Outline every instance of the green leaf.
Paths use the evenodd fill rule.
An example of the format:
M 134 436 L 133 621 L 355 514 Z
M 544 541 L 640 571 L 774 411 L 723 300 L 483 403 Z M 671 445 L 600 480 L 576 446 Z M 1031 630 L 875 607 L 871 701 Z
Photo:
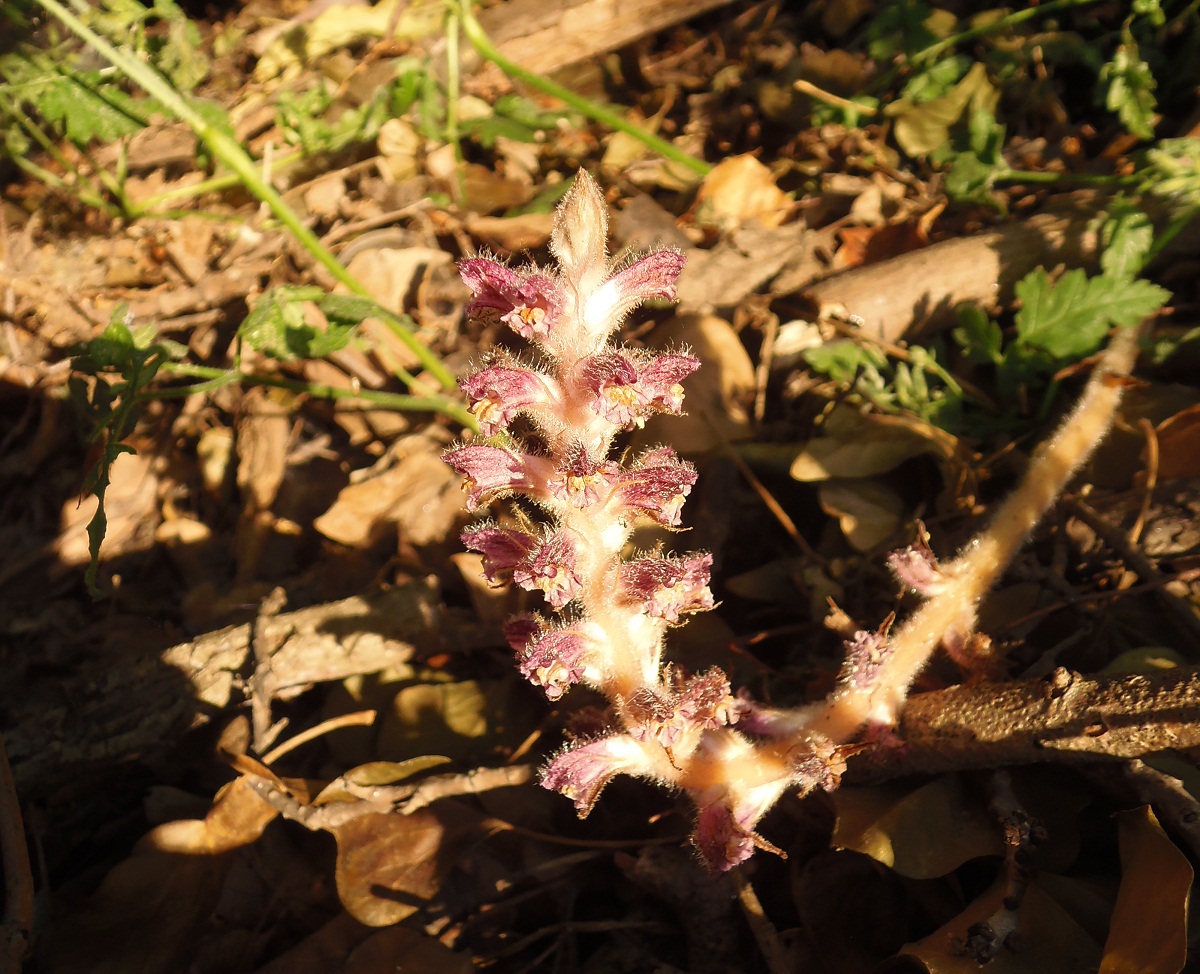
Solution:
M 988 78 L 986 69 L 982 63 L 975 63 L 961 81 L 945 94 L 919 105 L 906 98 L 901 98 L 884 108 L 884 114 L 895 119 L 894 133 L 897 143 L 906 154 L 915 158 L 927 156 L 948 143 L 950 138 L 950 128 L 960 121 L 968 109 L 994 111 L 1000 95 Z
M 270 290 L 261 296 L 242 323 L 238 333 L 245 342 L 258 351 L 284 361 L 323 357 L 346 346 L 362 321 L 368 317 L 386 315 L 375 301 L 363 297 L 325 294 L 320 288 L 308 286 L 290 286 Z M 325 328 L 309 319 L 309 310 L 312 305 L 325 317 Z
M 1117 278 L 1133 279 L 1145 263 L 1154 240 L 1154 227 L 1149 217 L 1134 201 L 1120 197 L 1110 203 L 1101 221 L 1099 229 L 1101 242 L 1104 248 L 1100 258 L 1101 267 L 1105 275 Z
M 1200 207 L 1200 139 L 1194 138 L 1161 139 L 1157 145 L 1147 150 L 1145 156 L 1145 166 L 1141 174 L 1141 191 L 1169 198 L 1183 206 Z
M 953 337 L 969 360 L 974 364 L 987 365 L 997 365 L 1001 362 L 1002 333 L 998 324 L 976 305 L 964 304 L 957 309 L 959 327 L 954 330 Z
M 47 122 L 58 127 L 71 142 L 82 147 L 93 141 L 111 142 L 144 128 L 155 106 L 146 99 L 135 99 L 111 84 L 105 83 L 96 71 L 47 79 L 32 101 L 34 106 Z
M 1151 139 L 1153 135 L 1156 100 L 1154 94 L 1156 83 L 1148 64 L 1142 60 L 1136 43 L 1127 32 L 1125 41 L 1117 48 L 1112 60 L 1101 70 L 1101 82 L 1107 82 L 1106 107 L 1117 114 L 1121 122 L 1130 133 L 1141 139 Z
M 870 366 L 881 368 L 887 364 L 887 357 L 877 349 L 849 340 L 842 340 L 829 343 L 804 351 L 803 358 L 813 370 L 828 376 L 838 383 L 851 384 L 860 370 Z
M 1052 284 L 1044 269 L 1038 268 L 1016 284 L 1015 294 L 1023 304 L 1015 319 L 1018 341 L 1028 348 L 1044 352 L 1054 358 L 1062 360 L 1079 358 L 1096 351 L 1110 327 L 1133 327 L 1162 306 L 1169 297 L 1169 291 L 1143 280 L 1124 280 L 1104 275 L 1089 279 L 1081 268 L 1070 271 Z

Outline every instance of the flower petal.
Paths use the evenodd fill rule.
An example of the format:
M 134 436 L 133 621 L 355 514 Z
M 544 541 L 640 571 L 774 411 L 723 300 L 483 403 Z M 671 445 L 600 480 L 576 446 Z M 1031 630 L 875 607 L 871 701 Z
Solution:
M 513 577 L 516 584 L 527 591 L 541 590 L 552 607 L 560 608 L 575 598 L 583 581 L 577 569 L 579 538 L 575 532 L 565 530 L 551 534 L 515 569 Z
M 646 760 L 638 743 L 626 735 L 616 735 L 566 749 L 558 754 L 542 772 L 542 786 L 548 789 L 559 792 L 573 801 L 581 818 L 587 816 L 605 785 L 619 773 L 636 774 L 643 773 Z
M 554 405 L 559 397 L 557 383 L 548 376 L 534 370 L 501 365 L 489 365 L 461 379 L 459 384 L 471 403 L 471 412 L 478 418 L 483 435 L 493 435 L 508 425 L 519 411 Z
M 543 458 L 484 445 L 468 445 L 450 451 L 443 455 L 443 460 L 465 477 L 464 488 L 468 492 L 467 505 L 472 511 L 481 504 L 485 495 L 508 490 L 522 490 L 536 497 L 544 496 L 547 477 L 551 470 L 550 463 Z
M 558 700 L 568 687 L 580 681 L 583 677 L 588 659 L 595 649 L 594 641 L 579 628 L 545 628 L 535 622 L 539 630 L 518 651 L 520 671 L 530 682 L 543 688 L 550 700 Z M 524 630 L 510 634 L 510 644 L 513 637 L 522 638 Z
M 469 316 L 494 313 L 518 334 L 528 340 L 545 340 L 561 321 L 565 298 L 561 284 L 551 277 L 536 271 L 515 271 L 496 261 L 485 258 L 468 258 L 459 263 L 460 276 L 475 297 L 466 310 Z
M 664 250 L 652 252 L 617 272 L 587 298 L 583 311 L 583 320 L 590 335 L 603 336 L 612 332 L 632 309 L 650 299 L 675 300 L 676 285 L 686 259 L 677 252 Z
M 527 558 L 538 542 L 533 536 L 523 531 L 502 528 L 489 522 L 464 529 L 460 537 L 464 546 L 483 555 L 483 572 L 488 581 L 493 582 L 505 580 L 515 567 Z
M 620 579 L 623 595 L 632 601 L 641 603 L 646 614 L 653 618 L 663 618 L 672 623 L 677 623 L 681 614 L 712 609 L 714 604 L 712 594 L 708 587 L 713 557 L 709 554 L 695 554 L 679 558 L 653 557 L 633 560 L 621 566 Z
M 693 464 L 678 460 L 673 450 L 666 446 L 648 451 L 624 474 L 614 493 L 625 507 L 644 513 L 665 526 L 679 526 L 680 512 L 686 498 L 697 479 L 697 472 Z

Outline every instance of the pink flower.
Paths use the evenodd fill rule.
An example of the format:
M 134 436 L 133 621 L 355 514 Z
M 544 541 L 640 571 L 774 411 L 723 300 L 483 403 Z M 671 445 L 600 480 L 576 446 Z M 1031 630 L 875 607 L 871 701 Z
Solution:
M 613 487 L 625 473 L 619 465 L 612 461 L 596 462 L 583 446 L 576 444 L 568 449 L 565 457 L 548 483 L 549 491 L 556 499 L 573 507 L 584 508 L 597 504 L 608 497 Z
M 590 639 L 577 629 L 562 628 L 558 629 L 544 629 L 527 641 L 520 651 L 519 667 L 523 675 L 533 684 L 544 688 L 549 699 L 558 700 L 567 688 L 580 680 L 584 674 L 587 657 L 593 648 Z
M 730 808 L 720 800 L 700 809 L 692 840 L 708 868 L 715 873 L 723 873 L 751 857 L 756 846 L 752 823 L 743 824 Z
M 646 773 L 646 760 L 639 744 L 627 735 L 615 735 L 564 750 L 557 755 L 543 771 L 541 784 L 547 789 L 559 792 L 573 801 L 581 818 L 587 816 L 605 785 L 619 773 L 635 774 Z
M 681 410 L 684 396 L 681 380 L 699 367 L 699 361 L 684 355 L 664 355 L 637 363 L 631 356 L 618 352 L 605 352 L 587 358 L 581 363 L 580 372 L 582 381 L 595 398 L 590 407 L 594 412 L 620 427 L 643 426 L 647 417 L 657 411 L 677 413 Z
M 552 607 L 560 608 L 575 598 L 583 581 L 577 570 L 577 547 L 580 539 L 574 532 L 563 530 L 550 535 L 515 570 L 513 577 L 517 585 L 526 590 L 541 590 Z
M 706 554 L 693 554 L 678 559 L 657 557 L 639 559 L 622 564 L 619 575 L 623 595 L 632 601 L 641 603 L 645 612 L 653 618 L 663 618 L 672 623 L 678 623 L 681 614 L 711 609 L 714 605 L 712 594 L 708 587 L 713 556 Z
M 918 522 L 918 537 L 915 542 L 904 549 L 890 553 L 887 560 L 889 568 L 900 583 L 907 588 L 925 597 L 935 595 L 946 586 L 946 578 L 940 569 L 937 558 L 927 544 L 924 525 Z
M 469 316 L 496 315 L 520 336 L 532 341 L 545 341 L 561 321 L 564 301 L 561 285 L 551 277 L 534 271 L 515 271 L 496 261 L 485 258 L 469 258 L 459 263 L 460 276 L 475 297 L 466 310 Z
M 443 460 L 464 476 L 468 510 L 473 510 L 480 506 L 485 495 L 494 494 L 510 490 L 520 490 L 535 497 L 544 496 L 547 478 L 552 470 L 551 464 L 544 458 L 514 452 L 506 449 L 483 445 L 467 445 L 450 451 L 443 455 Z
M 562 395 L 553 379 L 534 370 L 500 365 L 489 365 L 461 380 L 460 385 L 471 403 L 471 411 L 478 418 L 483 435 L 493 435 L 508 425 L 516 414 L 523 410 L 535 411 L 556 405 Z
M 661 524 L 672 527 L 679 526 L 681 508 L 697 478 L 695 467 L 691 464 L 677 459 L 673 450 L 668 447 L 661 447 L 645 452 L 630 470 L 624 472 L 614 494 L 623 506 L 644 513 Z
M 501 528 L 489 522 L 465 529 L 460 537 L 464 546 L 484 555 L 483 568 L 485 577 L 491 582 L 505 580 L 515 567 L 526 559 L 536 545 L 536 539 L 523 531 Z
M 636 260 L 612 276 L 587 299 L 583 315 L 589 330 L 607 335 L 616 328 L 631 310 L 646 301 L 654 299 L 675 300 L 677 282 L 686 259 L 680 254 L 672 251 L 657 251 Z
M 857 689 L 863 689 L 871 686 L 876 682 L 880 670 L 891 654 L 886 636 L 891 621 L 889 617 L 879 632 L 860 630 L 856 632 L 853 639 L 845 641 L 846 657 L 839 675 L 839 683 Z

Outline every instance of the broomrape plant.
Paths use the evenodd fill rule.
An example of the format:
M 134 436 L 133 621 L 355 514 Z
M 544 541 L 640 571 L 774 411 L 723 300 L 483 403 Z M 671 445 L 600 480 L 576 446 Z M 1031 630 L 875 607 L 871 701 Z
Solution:
M 779 851 L 754 831 L 761 818 L 784 793 L 834 789 L 864 731 L 883 735 L 897 720 L 910 685 L 938 643 L 959 644 L 972 633 L 977 603 L 1109 424 L 1122 389 L 1117 377 L 1131 369 L 1136 347 L 1132 331 L 1118 333 L 1073 413 L 1035 456 L 1024 481 L 987 527 L 950 565 L 939 566 L 923 544 L 893 555 L 890 566 L 903 584 L 928 598 L 919 610 L 895 631 L 860 632 L 847 643 L 847 658 L 832 694 L 825 701 L 792 710 L 765 708 L 732 687 L 719 667 L 695 675 L 664 661 L 665 634 L 688 614 L 713 608 L 709 554 L 624 553 L 636 521 L 644 516 L 673 529 L 698 474 L 669 447 L 652 448 L 624 463 L 610 457 L 615 436 L 658 412 L 681 414 L 684 379 L 701 364 L 685 352 L 653 355 L 615 345 L 612 337 L 630 311 L 649 299 L 673 299 L 684 257 L 661 250 L 614 267 L 607 258 L 607 208 L 595 180 L 582 170 L 558 209 L 550 247 L 558 269 L 512 268 L 484 256 L 463 260 L 460 273 L 474 296 L 467 314 L 499 319 L 539 349 L 533 364 L 498 351 L 461 382 L 485 439 L 450 449 L 444 459 L 464 477 L 469 510 L 502 496 L 522 493 L 547 513 L 547 527 L 522 531 L 485 521 L 464 531 L 463 543 L 481 554 L 487 579 L 541 592 L 554 614 L 522 614 L 507 622 L 504 632 L 524 675 L 555 701 L 573 684 L 584 683 L 603 693 L 610 705 L 605 729 L 567 745 L 543 769 L 541 784 L 570 798 L 581 816 L 587 816 L 605 785 L 619 773 L 647 778 L 687 793 L 698 809 L 692 841 L 710 870 L 722 872 L 747 859 L 756 847 Z M 508 429 L 519 414 L 531 421 L 537 442 L 522 443 Z

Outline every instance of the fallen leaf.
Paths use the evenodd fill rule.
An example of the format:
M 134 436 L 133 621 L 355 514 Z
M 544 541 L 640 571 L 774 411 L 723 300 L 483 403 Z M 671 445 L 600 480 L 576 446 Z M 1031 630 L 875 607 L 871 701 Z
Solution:
M 1156 427 L 1159 454 L 1157 475 L 1161 481 L 1176 478 L 1200 478 L 1200 405 L 1194 405 L 1179 412 Z
M 443 873 L 453 860 L 454 848 L 467 829 L 467 818 L 464 812 L 445 802 L 434 806 L 406 815 L 395 813 L 369 813 L 354 818 L 333 830 L 338 849 L 335 877 L 339 898 L 349 913 L 360 922 L 375 927 L 390 926 L 417 912 L 438 891 Z
M 819 499 L 823 510 L 831 516 L 837 517 L 842 531 L 852 546 L 860 552 L 870 551 L 884 544 L 894 537 L 901 526 L 905 505 L 900 496 L 890 486 L 875 480 L 856 480 L 832 479 L 822 484 L 818 490 Z
M 958 451 L 958 440 L 944 431 L 911 417 L 862 414 L 853 409 L 838 406 L 830 415 L 823 427 L 824 435 L 810 440 L 791 463 L 790 474 L 794 479 L 805 482 L 819 482 L 835 477 L 860 478 L 873 476 L 893 470 L 905 461 L 919 455 L 931 453 L 945 460 L 953 458 Z
M 470 957 L 465 954 L 455 953 L 432 936 L 400 926 L 396 926 L 376 932 L 352 951 L 340 974 L 468 974 L 473 968 Z
M 960 775 L 945 774 L 913 790 L 894 786 L 841 788 L 832 795 L 838 816 L 832 842 L 835 848 L 853 850 L 870 856 L 904 876 L 916 879 L 936 878 L 948 874 L 971 858 L 1002 854 L 1002 832 L 982 801 L 968 788 Z
M 904 949 L 901 955 L 920 962 L 929 974 L 1042 974 L 1094 971 L 1100 958 L 1100 946 L 1071 916 L 1067 911 L 1034 880 L 1027 888 L 1018 912 L 1020 939 L 1016 950 L 1003 948 L 984 968 L 961 952 L 971 925 L 985 921 L 1002 909 L 1006 891 L 1004 882 L 998 882 L 951 921 L 923 940 Z
M 512 254 L 518 254 L 541 247 L 549 240 L 553 222 L 553 213 L 528 213 L 510 217 L 471 216 L 466 222 L 466 227 L 473 237 L 481 240 L 502 251 Z
M 254 793 L 242 778 L 225 787 L 204 819 L 180 820 L 156 827 L 139 842 L 130 856 L 111 870 L 94 894 L 74 910 L 57 920 L 47 968 L 57 974 L 129 974 L 172 974 L 184 968 L 198 938 L 210 922 L 231 860 L 225 854 L 256 841 L 278 813 Z
M 314 521 L 316 530 L 331 540 L 351 547 L 367 548 L 398 532 L 407 544 L 424 545 L 444 540 L 457 522 L 462 504 L 458 476 L 432 452 L 417 450 L 379 474 L 349 485 L 341 491 L 331 507 Z
M 792 200 L 790 196 L 779 189 L 769 168 L 752 155 L 744 154 L 723 159 L 704 179 L 698 191 L 694 211 L 694 220 L 697 225 L 729 229 L 751 220 L 768 227 L 778 227 L 790 216 Z
M 720 448 L 723 444 L 748 438 L 753 433 L 748 409 L 756 387 L 754 367 L 738 335 L 727 321 L 714 315 L 679 315 L 652 333 L 650 344 L 658 351 L 687 348 L 703 365 L 684 381 L 685 397 L 683 417 L 653 416 L 634 440 L 640 444 L 670 443 L 679 453 L 696 455 Z
M 1193 877 L 1193 870 L 1186 857 L 1166 835 L 1150 807 L 1143 807 L 1117 813 L 1122 878 L 1100 967 L 1100 974 L 1177 974 L 1186 962 L 1188 942 L 1188 899 Z
M 695 248 L 686 251 L 687 260 L 677 286 L 678 307 L 682 313 L 707 312 L 715 308 L 732 308 L 741 304 L 789 265 L 810 266 L 811 262 L 807 242 L 813 233 L 798 223 L 778 227 L 744 226 L 723 237 L 715 247 L 707 250 Z

